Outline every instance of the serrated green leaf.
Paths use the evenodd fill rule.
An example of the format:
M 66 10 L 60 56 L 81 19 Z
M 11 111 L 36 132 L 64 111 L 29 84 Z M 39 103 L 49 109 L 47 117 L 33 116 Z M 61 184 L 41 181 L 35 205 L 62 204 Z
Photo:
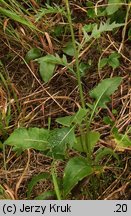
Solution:
M 123 0 L 108 0 L 108 5 L 106 9 L 108 15 L 112 15 L 114 13 L 121 7 L 122 7 L 121 3 L 123 3 Z
M 120 27 L 124 25 L 123 23 L 115 23 L 117 22 L 110 23 L 110 22 L 109 18 L 106 22 L 106 23 L 101 22 L 99 27 L 98 24 L 94 24 L 94 26 L 92 30 L 92 34 L 91 35 L 87 34 L 87 33 L 83 27 L 82 29 L 84 35 L 85 41 L 86 42 L 87 42 L 93 38 L 99 38 L 102 33 L 104 32 L 111 31 L 116 28 Z
M 88 141 L 88 152 L 91 154 L 93 152 L 94 148 L 98 141 L 100 137 L 100 136 L 99 132 L 91 131 L 89 132 L 87 132 L 89 133 L 81 136 L 82 137 L 77 137 L 77 141 L 78 142 L 74 143 L 73 148 L 81 152 L 85 152 L 86 154 L 87 150 L 87 146 L 86 142 Z M 82 143 L 81 145 L 81 141 L 82 139 Z
M 90 164 L 88 164 L 87 160 L 85 158 L 81 157 L 75 157 L 71 159 L 70 159 L 67 164 L 64 171 L 63 184 L 63 189 L 64 197 L 66 197 L 71 191 L 75 186 L 80 181 L 87 176 L 91 175 L 94 171 Z
M 37 48 L 34 48 L 30 49 L 27 53 L 25 57 L 25 59 L 28 63 L 30 60 L 33 60 L 40 57 L 41 55 L 41 51 Z
M 110 155 L 117 159 L 118 163 L 119 162 L 119 158 L 118 155 L 114 152 L 115 151 L 111 149 L 104 147 L 106 148 L 100 148 L 97 152 L 96 156 L 95 157 L 95 162 L 96 164 L 100 163 L 105 156 Z
M 89 93 L 91 97 L 95 99 L 94 107 L 93 108 L 89 122 L 90 125 L 91 122 L 93 117 L 95 112 L 96 112 L 98 107 L 105 108 L 106 108 L 106 103 L 110 101 L 110 97 L 117 89 L 120 84 L 122 80 L 122 78 L 120 77 L 112 77 L 114 78 L 109 78 L 102 80 L 103 81 L 99 83 L 97 87 L 96 86 L 93 90 L 92 89 Z
M 42 180 L 49 179 L 50 178 L 50 174 L 48 173 L 41 173 L 33 177 L 29 183 L 28 182 L 27 195 L 27 199 L 30 199 L 33 188 L 36 184 Z
M 107 107 L 105 105 L 106 102 L 110 101 L 109 96 L 111 96 L 112 92 L 113 94 L 116 89 L 117 89 L 121 82 L 122 78 L 118 77 L 113 77 L 115 78 L 109 78 L 105 79 L 100 83 L 99 83 L 97 87 L 96 87 L 92 90 L 90 92 L 90 96 L 96 100 L 97 102 L 97 106 L 99 106 L 103 108 Z
M 44 151 L 48 149 L 49 149 L 48 141 L 49 131 L 45 129 L 33 128 L 25 129 L 27 128 L 19 128 L 15 130 L 4 143 L 5 145 L 9 145 L 14 147 L 12 148 L 16 151 L 24 151 L 24 150 L 32 148 L 36 150 Z
M 63 15 L 66 15 L 64 10 L 65 9 L 61 7 L 56 4 L 54 4 L 54 7 L 53 7 L 48 4 L 44 4 L 47 6 L 42 8 L 41 6 L 40 9 L 36 15 L 36 22 L 38 22 L 41 18 L 47 14 L 58 14 L 59 13 Z
M 106 107 L 105 103 L 110 101 L 110 98 L 109 98 L 117 89 L 120 84 L 122 80 L 122 78 L 120 77 L 112 77 L 114 78 L 109 78 L 102 80 L 103 81 L 99 83 L 97 87 L 96 87 L 92 90 L 91 90 L 89 94 L 90 94 L 90 96 L 96 100 L 96 105 L 98 108 L 98 106 L 103 108 L 107 108 Z
M 106 23 L 102 23 L 101 21 L 99 28 L 98 29 L 98 25 L 96 24 L 93 29 L 92 32 L 91 37 L 98 38 L 101 34 L 102 33 L 107 31 L 111 31 L 115 28 L 117 28 L 124 25 L 125 24 L 114 23 L 116 22 L 114 22 L 110 24 L 110 20 L 106 20 L 108 21 Z

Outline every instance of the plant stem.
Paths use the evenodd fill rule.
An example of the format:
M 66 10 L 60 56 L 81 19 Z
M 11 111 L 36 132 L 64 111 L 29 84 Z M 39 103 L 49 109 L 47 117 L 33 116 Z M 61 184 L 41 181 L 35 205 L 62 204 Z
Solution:
M 79 52 L 76 46 L 75 39 L 75 37 L 72 23 L 71 14 L 70 8 L 69 5 L 69 1 L 67 0 L 65 0 L 67 12 L 69 25 L 70 25 L 70 29 L 71 33 L 72 41 L 74 49 L 74 54 L 76 61 L 76 66 L 77 78 L 79 89 L 80 97 L 82 108 L 85 108 L 85 103 L 83 91 L 81 81 L 81 77 L 79 67 Z M 89 149 L 89 145 L 88 136 L 85 136 L 85 142 L 83 139 L 83 134 L 84 134 L 82 130 L 81 131 L 81 143 L 82 149 L 84 144 L 85 147 L 87 152 L 86 153 L 88 158 L 90 158 Z M 89 125 L 87 122 L 86 127 L 86 132 L 88 135 L 89 129 Z M 86 121 L 88 121 L 87 119 L 86 117 Z
M 5 148 L 5 144 L 3 144 L 3 156 L 4 162 L 3 160 L 4 164 L 5 173 L 6 181 L 8 182 L 7 170 L 6 161 L 6 157 Z
M 69 1 L 67 0 L 65 0 L 67 13 L 68 19 L 69 24 L 71 33 L 72 41 L 74 50 L 74 54 L 76 61 L 76 66 L 77 78 L 79 90 L 81 103 L 82 107 L 85 108 L 85 104 L 83 92 L 81 81 L 81 77 L 79 68 L 79 64 L 78 51 L 76 47 L 74 32 L 72 23 L 71 14 L 70 8 L 69 5 Z
M 55 166 L 55 162 L 53 160 L 52 164 L 51 171 L 53 182 L 56 195 L 58 200 L 61 200 L 61 194 L 59 188 L 57 179 Z
M 129 3 L 127 10 L 125 19 L 125 23 L 122 33 L 122 41 L 120 45 L 118 53 L 119 52 L 120 54 L 122 47 L 123 47 L 125 38 L 127 26 L 128 22 L 129 14 L 131 6 L 131 3 Z

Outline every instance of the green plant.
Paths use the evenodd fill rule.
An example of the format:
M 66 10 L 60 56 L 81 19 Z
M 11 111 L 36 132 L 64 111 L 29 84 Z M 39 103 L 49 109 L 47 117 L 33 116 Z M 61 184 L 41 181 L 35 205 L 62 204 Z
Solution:
M 104 58 L 100 59 L 99 58 L 98 69 L 102 69 L 104 66 L 108 65 L 112 67 L 114 69 L 118 67 L 119 67 L 120 63 L 119 61 L 120 55 L 119 53 L 115 52 L 111 54 L 110 54 L 108 58 Z
M 111 15 L 115 13 L 122 5 L 123 1 L 121 0 L 115 0 L 115 3 L 114 0 L 108 0 L 108 5 L 106 9 L 108 15 Z
M 26 26 L 27 26 L 32 29 L 36 29 L 36 27 L 28 20 L 24 18 L 23 18 L 15 12 L 4 8 L 0 7 L 0 13 L 3 14 L 3 15 L 8 17 L 15 21 L 16 21 Z
M 12 199 L 6 190 L 0 185 L 0 199 L 3 200 L 7 200 Z
M 85 116 L 88 116 L 88 124 L 90 124 L 95 116 L 96 111 L 98 114 L 98 109 L 102 108 L 106 109 L 107 105 L 106 104 L 110 100 L 109 96 L 115 91 L 121 82 L 121 78 L 117 77 L 105 79 L 96 87 L 90 91 L 90 96 L 95 99 L 94 104 L 90 104 L 89 109 L 84 108 L 80 108 L 77 113 L 71 116 L 62 117 L 55 120 L 64 127 L 52 130 L 35 128 L 30 128 L 28 129 L 24 128 L 20 128 L 16 129 L 4 143 L 5 145 L 9 145 L 13 146 L 13 149 L 19 153 L 27 149 L 32 148 L 41 151 L 45 154 L 53 159 L 52 169 L 51 167 L 52 178 L 57 196 L 58 199 L 65 198 L 69 194 L 72 189 L 79 181 L 85 177 L 95 173 L 103 171 L 104 167 L 100 165 L 100 162 L 104 156 L 108 154 L 114 156 L 118 161 L 118 156 L 113 150 L 105 148 L 100 149 L 95 156 L 95 160 L 93 155 L 96 144 L 100 138 L 100 134 L 97 132 L 88 130 L 87 133 L 86 128 Z M 69 160 L 65 168 L 62 182 L 62 193 L 60 190 L 55 167 L 55 161 L 64 159 Z M 69 159 L 68 149 L 73 149 L 74 148 L 79 152 L 83 152 L 88 156 L 86 157 L 80 156 Z M 115 139 L 120 140 L 115 142 L 118 146 L 118 147 L 122 145 L 123 136 L 115 134 Z M 81 134 L 78 137 L 74 132 L 79 129 Z M 130 146 L 131 142 L 129 140 L 126 146 Z M 83 130 L 81 133 L 81 128 Z
M 11 105 L 12 107 L 11 100 L 11 94 L 13 94 L 14 100 L 16 102 L 16 106 L 19 114 L 20 112 L 20 107 L 18 101 L 18 99 L 16 93 L 12 87 L 12 85 L 11 81 L 8 76 L 7 72 L 2 62 L 0 61 L 0 94 L 1 99 L 0 112 L 0 130 L 1 134 L 5 139 L 7 136 L 7 130 L 9 126 L 11 119 L 12 121 Z
M 4 143 L 4 145 L 13 146 L 13 149 L 19 154 L 27 149 L 34 149 L 40 151 L 44 154 L 52 159 L 50 173 L 44 173 L 36 175 L 29 183 L 27 197 L 30 198 L 34 186 L 41 180 L 50 180 L 54 186 L 54 191 L 48 191 L 44 192 L 35 199 L 46 199 L 46 198 L 54 195 L 59 199 L 66 199 L 72 190 L 77 184 L 80 181 L 86 177 L 99 173 L 100 174 L 104 172 L 108 159 L 103 165 L 101 162 L 106 155 L 113 156 L 119 164 L 119 159 L 117 153 L 113 150 L 105 147 L 101 147 L 96 151 L 96 145 L 100 139 L 101 134 L 91 129 L 91 125 L 101 109 L 107 109 L 107 103 L 110 102 L 110 97 L 118 88 L 122 81 L 122 77 L 116 77 L 103 79 L 100 83 L 89 92 L 92 103 L 86 104 L 84 97 L 83 89 L 81 79 L 81 70 L 83 73 L 85 65 L 82 65 L 79 59 L 79 53 L 87 43 L 93 39 L 97 39 L 104 33 L 124 25 L 122 24 L 112 23 L 108 20 L 99 24 L 90 24 L 83 27 L 83 36 L 82 43 L 78 43 L 75 38 L 71 16 L 71 13 L 68 0 L 65 0 L 67 15 L 68 21 L 70 28 L 72 40 L 68 42 L 62 50 L 64 53 L 61 58 L 58 54 L 50 55 L 50 54 L 43 56 L 39 49 L 33 48 L 28 51 L 25 57 L 27 63 L 33 60 L 39 63 L 39 70 L 42 80 L 47 83 L 52 78 L 56 65 L 60 65 L 68 68 L 68 69 L 77 79 L 81 105 L 74 115 L 57 118 L 56 121 L 60 126 L 59 128 L 51 129 L 49 124 L 48 129 L 38 128 L 19 128 L 14 131 Z M 131 146 L 131 141 L 127 134 L 125 135 L 121 134 L 115 129 L 111 131 L 116 145 L 116 149 L 123 147 L 123 148 Z M 107 64 L 114 69 L 119 66 L 119 53 L 114 52 L 107 58 L 101 59 L 99 63 L 99 68 L 103 68 Z M 36 21 L 39 21 L 45 14 L 52 13 L 56 13 L 56 8 L 47 5 L 47 9 L 42 9 L 38 15 Z M 66 163 L 62 178 L 60 179 L 56 168 L 58 160 L 64 160 Z M 27 26 L 31 26 L 26 23 L 25 19 L 20 22 L 17 16 L 7 13 L 9 11 L 3 11 L 5 15 Z M 75 65 L 72 66 L 68 63 L 66 55 L 75 57 Z M 115 7 L 115 10 L 108 6 L 107 10 L 109 15 L 115 13 L 119 7 Z M 73 149 L 77 151 L 78 156 L 70 157 L 69 151 Z M 61 12 L 60 7 L 59 10 Z M 113 127 L 113 123 L 111 122 Z
M 41 8 L 40 9 L 36 16 L 36 22 L 38 22 L 42 17 L 47 15 L 48 14 L 55 14 L 59 13 L 65 15 L 66 17 L 66 14 L 64 10 L 65 9 L 55 4 L 54 5 L 53 7 L 51 6 L 47 3 L 46 6 L 47 7 Z

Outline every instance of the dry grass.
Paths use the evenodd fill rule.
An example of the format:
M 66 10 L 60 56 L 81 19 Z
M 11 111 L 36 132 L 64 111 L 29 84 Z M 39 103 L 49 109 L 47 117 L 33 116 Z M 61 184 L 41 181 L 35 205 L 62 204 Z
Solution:
M 53 15 L 49 14 L 36 25 L 42 32 L 34 32 L 23 26 L 6 18 L 3 21 L 3 29 L 0 30 L 0 58 L 4 66 L 1 71 L 6 81 L 8 88 L 2 81 L 0 85 L 0 110 L 3 116 L 2 120 L 6 133 L 0 132 L 2 142 L 15 128 L 22 126 L 27 127 L 48 127 L 48 117 L 51 117 L 51 128 L 57 127 L 55 120 L 56 118 L 74 113 L 80 105 L 79 93 L 76 78 L 68 72 L 67 68 L 57 67 L 54 75 L 48 84 L 44 84 L 40 78 L 38 70 L 38 65 L 33 61 L 27 64 L 24 59 L 26 52 L 32 47 L 37 47 L 42 51 L 43 55 L 48 54 L 61 53 L 61 49 L 63 45 L 70 37 L 69 31 L 57 38 L 53 35 L 51 30 L 57 25 L 61 25 L 66 26 L 67 24 L 63 16 L 59 14 Z M 98 71 L 97 65 L 99 58 L 104 57 L 110 54 L 114 51 L 119 51 L 122 39 L 122 28 L 115 34 L 105 34 L 98 40 L 94 40 L 83 49 L 79 56 L 82 61 L 87 62 L 90 58 L 93 63 L 82 80 L 84 89 L 84 95 L 86 102 L 90 102 L 88 91 L 91 89 L 104 78 L 116 76 L 120 76 L 124 79 L 119 89 L 112 97 L 112 99 L 106 111 L 102 110 L 93 122 L 91 126 L 95 131 L 99 131 L 101 135 L 101 139 L 97 146 L 106 146 L 110 148 L 114 148 L 114 144 L 110 135 L 110 126 L 103 124 L 103 118 L 106 114 L 114 121 L 116 126 L 120 132 L 125 133 L 131 122 L 131 53 L 129 48 L 131 42 L 125 38 L 125 42 L 120 52 L 121 57 L 120 62 L 120 67 L 114 70 L 107 66 L 102 71 Z M 15 199 L 26 199 L 27 185 L 30 179 L 36 174 L 43 172 L 50 172 L 51 159 L 38 152 L 31 150 L 18 156 L 9 148 L 7 148 L 5 154 L 0 153 L 0 183 L 5 190 L 5 196 Z M 96 176 L 96 180 L 88 179 L 84 179 L 73 191 L 69 199 L 131 199 L 131 192 L 130 188 L 131 182 L 131 176 L 130 172 L 131 162 L 131 152 L 128 148 L 123 151 L 118 152 L 121 159 L 120 167 L 115 166 L 111 159 L 110 166 L 107 166 L 102 176 Z M 74 25 L 75 35 L 79 42 L 82 40 L 81 29 L 83 25 L 94 21 L 87 19 L 85 1 L 81 1 L 78 5 L 76 0 L 71 6 L 75 20 Z M 32 195 L 32 199 L 44 191 L 53 188 L 51 182 L 45 181 L 38 184 L 33 191 Z M 13 37 L 5 31 L 11 25 L 15 25 L 14 30 L 18 34 L 18 38 Z M 9 107 L 11 108 L 11 119 L 8 126 L 6 124 L 6 115 Z M 58 171 L 60 177 L 66 162 L 62 162 L 58 164 Z M 30 1 L 36 10 L 40 6 L 34 1 Z M 112 112 L 115 108 L 118 112 L 116 116 Z M 71 64 L 75 64 L 75 59 L 71 58 Z M 69 154 L 74 155 L 75 151 Z M 62 1 L 59 1 L 61 5 L 63 5 Z M 27 19 L 32 19 L 33 16 Z M 40 33 L 45 31 L 45 34 Z

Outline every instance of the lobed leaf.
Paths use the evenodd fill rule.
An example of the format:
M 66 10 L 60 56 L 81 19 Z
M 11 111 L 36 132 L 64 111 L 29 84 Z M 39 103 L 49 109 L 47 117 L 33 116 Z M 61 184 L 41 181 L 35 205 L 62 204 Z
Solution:
M 61 13 L 59 14 L 65 15 L 64 8 L 61 7 L 55 4 L 54 3 L 54 7 L 50 6 L 51 5 L 46 4 L 46 7 L 42 8 L 42 6 L 36 16 L 36 22 L 37 22 L 44 16 L 48 14 L 56 14 Z
M 106 103 L 110 101 L 110 96 L 113 94 L 120 84 L 122 80 L 122 78 L 120 77 L 112 77 L 114 78 L 109 78 L 102 80 L 102 82 L 98 84 L 98 86 L 94 88 L 94 89 L 89 92 L 90 96 L 95 99 L 94 107 L 93 108 L 89 122 L 90 125 L 91 122 L 93 117 L 95 112 L 96 112 L 98 107 L 105 108 L 106 108 Z
M 83 28 L 83 32 L 85 40 L 85 42 L 87 42 L 93 38 L 99 38 L 102 33 L 109 31 L 111 31 L 116 28 L 120 27 L 124 25 L 123 23 L 115 23 L 117 22 L 110 23 L 110 22 L 109 18 L 105 23 L 101 22 L 99 27 L 98 24 L 93 25 L 93 27 L 91 35 L 90 35 L 86 32 L 85 28 Z
M 106 103 L 110 101 L 110 98 L 109 98 L 117 89 L 120 84 L 122 80 L 122 78 L 120 77 L 112 77 L 114 78 L 109 78 L 102 80 L 102 82 L 98 84 L 98 86 L 94 88 L 94 89 L 89 92 L 90 96 L 96 100 L 95 107 L 107 108 L 106 107 Z
M 125 24 L 114 23 L 116 22 L 114 22 L 110 24 L 110 20 L 107 20 L 106 23 L 102 23 L 101 21 L 99 28 L 98 29 L 98 25 L 96 24 L 93 29 L 92 32 L 91 37 L 98 38 L 102 33 L 107 31 L 111 31 L 115 28 L 117 28 L 124 25 Z

